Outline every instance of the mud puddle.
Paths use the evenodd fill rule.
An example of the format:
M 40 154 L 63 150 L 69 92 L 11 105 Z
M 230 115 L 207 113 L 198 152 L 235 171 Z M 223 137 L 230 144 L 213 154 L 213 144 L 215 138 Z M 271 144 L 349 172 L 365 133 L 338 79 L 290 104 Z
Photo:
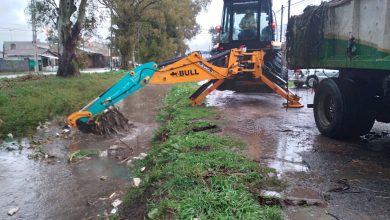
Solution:
M 0 151 L 0 219 L 105 219 L 113 208 L 112 203 L 123 195 L 131 184 L 131 177 L 127 165 L 128 161 L 150 149 L 150 139 L 158 125 L 155 121 L 155 116 L 164 98 L 170 87 L 154 86 L 148 86 L 142 90 L 142 93 L 135 93 L 119 105 L 122 112 L 135 126 L 127 133 L 106 137 L 84 134 L 74 131 L 69 134 L 63 131 L 61 123 L 51 122 L 42 127 L 33 138 L 16 141 L 14 145 L 10 142 L 5 145 L 15 148 L 10 151 L 2 147 Z M 73 163 L 68 163 L 68 155 L 79 150 L 89 150 L 98 153 Z M 19 207 L 18 213 L 8 217 L 7 213 L 11 207 Z M 38 160 L 28 159 L 40 148 Z
M 283 192 L 281 196 L 306 200 L 318 200 L 326 206 L 309 206 L 305 207 L 287 206 L 284 210 L 286 219 L 390 219 L 390 139 L 389 135 L 390 128 L 389 124 L 376 123 L 371 133 L 360 140 L 352 141 L 342 141 L 330 139 L 320 135 L 315 125 L 312 109 L 305 108 L 297 109 L 287 109 L 282 108 L 283 99 L 274 94 L 248 94 L 218 91 L 211 94 L 207 100 L 209 106 L 214 106 L 220 111 L 222 116 L 220 121 L 216 122 L 222 129 L 224 133 L 242 138 L 248 145 L 248 149 L 244 153 L 250 158 L 262 164 L 275 168 L 278 172 L 278 176 L 289 185 Z M 314 93 L 308 88 L 295 91 L 302 97 L 304 105 L 312 103 Z

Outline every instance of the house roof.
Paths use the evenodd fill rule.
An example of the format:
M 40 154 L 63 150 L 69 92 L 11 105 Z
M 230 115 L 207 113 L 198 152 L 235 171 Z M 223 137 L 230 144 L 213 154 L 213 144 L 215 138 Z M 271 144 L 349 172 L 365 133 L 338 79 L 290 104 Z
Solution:
M 85 43 L 79 46 L 78 49 L 86 53 L 102 54 L 104 56 L 109 56 L 109 49 L 107 44 L 96 42 L 85 42 Z
M 11 50 L 7 51 L 7 56 L 34 56 L 35 51 L 33 50 L 35 49 L 13 49 L 15 50 Z M 47 50 L 39 48 L 37 50 L 37 55 L 41 55 L 47 51 Z
M 34 47 L 32 41 L 5 41 L 3 45 L 4 52 L 7 56 L 8 57 L 19 57 L 17 56 L 25 57 L 29 57 L 34 56 L 35 52 Z M 42 56 L 46 55 L 51 57 L 56 56 L 56 55 L 50 52 L 49 49 L 49 44 L 40 42 L 37 42 L 37 55 Z

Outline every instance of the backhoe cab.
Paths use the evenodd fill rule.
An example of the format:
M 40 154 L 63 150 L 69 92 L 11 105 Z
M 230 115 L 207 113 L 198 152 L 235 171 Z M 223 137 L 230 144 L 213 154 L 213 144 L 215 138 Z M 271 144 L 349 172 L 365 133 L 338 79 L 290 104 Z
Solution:
M 229 50 L 235 48 L 239 48 L 244 45 L 248 50 L 271 49 L 271 42 L 274 41 L 274 31 L 275 27 L 272 14 L 272 0 L 224 0 L 223 14 L 222 21 L 222 26 L 218 27 L 220 33 L 219 38 L 219 44 L 216 50 L 220 51 Z

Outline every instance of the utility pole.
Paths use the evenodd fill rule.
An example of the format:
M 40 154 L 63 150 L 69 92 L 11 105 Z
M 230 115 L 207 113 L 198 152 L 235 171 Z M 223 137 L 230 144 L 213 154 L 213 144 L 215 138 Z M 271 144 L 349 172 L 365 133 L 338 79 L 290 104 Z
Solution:
M 31 0 L 32 24 L 33 43 L 34 51 L 34 64 L 35 62 L 34 69 L 35 73 L 37 73 L 39 71 L 38 66 L 37 49 L 37 39 L 36 22 L 36 15 L 35 0 Z
M 110 61 L 110 69 L 112 72 L 113 68 L 113 64 L 112 49 L 113 40 L 112 29 L 112 16 L 113 18 L 112 2 L 110 5 L 110 45 L 109 49 Z
M 291 6 L 291 0 L 288 0 L 288 20 L 290 18 Z
M 283 32 L 283 17 L 284 11 L 284 7 L 282 4 L 281 10 L 281 14 L 280 29 L 280 42 L 282 42 Z

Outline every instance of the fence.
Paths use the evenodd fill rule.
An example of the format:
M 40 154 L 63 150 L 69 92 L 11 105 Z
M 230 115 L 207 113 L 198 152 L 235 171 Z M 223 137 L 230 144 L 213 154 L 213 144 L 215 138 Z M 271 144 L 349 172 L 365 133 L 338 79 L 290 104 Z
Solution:
M 28 60 L 0 60 L 0 72 L 24 72 L 29 71 Z

